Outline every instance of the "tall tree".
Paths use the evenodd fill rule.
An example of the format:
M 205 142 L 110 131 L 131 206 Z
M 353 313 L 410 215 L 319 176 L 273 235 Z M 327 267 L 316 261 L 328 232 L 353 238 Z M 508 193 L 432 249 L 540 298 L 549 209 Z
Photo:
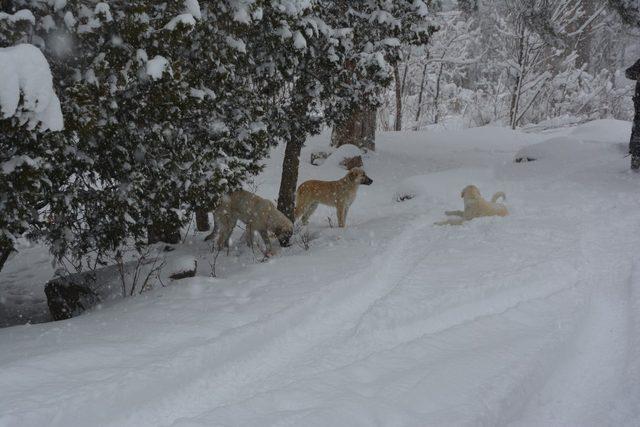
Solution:
M 635 90 L 635 94 L 633 98 L 634 108 L 635 113 L 634 116 L 629 146 L 629 152 L 631 156 L 631 169 L 636 171 L 640 169 L 640 59 L 635 64 L 626 70 L 626 77 L 632 80 L 636 81 Z
M 391 2 L 376 0 L 357 2 L 321 0 L 316 2 L 306 2 L 307 7 L 295 27 L 287 30 L 293 35 L 294 50 L 286 53 L 287 61 L 295 61 L 289 67 L 291 71 L 280 76 L 290 82 L 289 88 L 279 99 L 279 107 L 275 112 L 284 112 L 287 120 L 270 120 L 274 125 L 273 132 L 282 137 L 286 144 L 282 176 L 277 207 L 292 220 L 300 153 L 307 136 L 319 132 L 323 123 L 331 125 L 337 122 L 368 132 L 374 131 L 374 126 L 367 125 L 365 120 L 353 120 L 354 114 L 369 119 L 373 110 L 370 106 L 376 106 L 380 89 L 392 82 L 392 67 L 386 58 L 397 58 L 402 42 L 425 43 L 433 29 L 428 25 L 426 5 L 421 1 L 409 1 Z
M 68 178 L 68 173 L 56 163 L 49 160 L 60 157 L 62 147 L 57 134 L 64 126 L 59 100 L 55 92 L 49 64 L 38 48 L 29 43 L 37 20 L 30 10 L 7 7 L 0 17 L 0 136 L 0 222 L 0 271 L 14 248 L 15 238 L 30 230 L 30 224 L 41 224 L 43 219 L 39 212 L 44 207 L 40 195 L 50 193 L 55 186 L 63 185 Z
M 626 70 L 626 77 L 636 81 L 635 92 L 633 99 L 634 105 L 634 116 L 629 146 L 629 152 L 631 156 L 631 169 L 636 171 L 640 170 L 640 59 L 635 64 Z M 640 3 L 636 0 L 609 0 L 609 4 L 616 9 L 625 22 L 636 27 L 640 27 Z
M 400 61 L 403 47 L 423 45 L 427 43 L 431 34 L 435 31 L 435 26 L 431 25 L 426 3 L 419 1 L 401 1 L 391 2 L 380 0 L 369 0 L 361 2 L 337 2 L 339 9 L 334 15 L 337 27 L 353 27 L 353 38 L 350 63 L 360 64 L 361 55 L 370 56 L 374 54 L 382 65 L 381 70 L 372 74 L 371 70 L 360 66 L 353 67 L 352 74 L 348 79 L 354 82 L 353 89 L 363 97 L 363 101 L 353 104 L 348 114 L 336 123 L 332 135 L 332 146 L 352 144 L 369 149 L 375 149 L 375 110 L 380 104 L 381 91 L 393 81 L 394 68 Z M 376 84 L 365 86 L 356 83 L 374 80 Z

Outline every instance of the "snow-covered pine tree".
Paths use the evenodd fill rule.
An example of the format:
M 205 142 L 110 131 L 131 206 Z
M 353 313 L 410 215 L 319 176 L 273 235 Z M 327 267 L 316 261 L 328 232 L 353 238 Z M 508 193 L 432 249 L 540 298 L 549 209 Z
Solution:
M 260 170 L 258 162 L 268 152 L 268 141 L 263 116 L 272 99 L 265 94 L 279 83 L 260 80 L 255 70 L 260 67 L 250 56 L 242 39 L 249 29 L 249 23 L 236 20 L 236 1 L 200 4 L 193 0 L 158 3 L 143 1 L 112 1 L 107 4 L 88 0 L 49 3 L 20 0 L 18 6 L 30 6 L 37 18 L 34 37 L 51 61 L 56 83 L 60 85 L 63 110 L 68 118 L 60 158 L 47 160 L 59 162 L 66 175 L 49 193 L 34 192 L 46 212 L 47 221 L 27 222 L 36 233 L 50 242 L 54 255 L 80 258 L 90 253 L 98 256 L 126 245 L 144 246 L 148 227 L 155 223 L 161 234 L 184 222 L 194 206 L 210 207 L 221 194 L 238 187 L 247 176 Z
M 350 65 L 345 74 L 346 83 L 342 98 L 346 101 L 357 99 L 344 110 L 349 112 L 338 120 L 332 134 L 332 145 L 353 144 L 375 150 L 375 111 L 380 104 L 382 90 L 393 81 L 393 68 L 400 60 L 403 47 L 425 45 L 436 28 L 432 24 L 427 6 L 431 2 L 415 1 L 395 1 L 373 0 L 354 2 L 340 0 L 333 2 L 332 21 L 337 28 L 353 28 L 352 42 L 346 63 Z
M 60 140 L 55 131 L 62 129 L 63 123 L 59 100 L 55 93 L 49 64 L 40 51 L 31 44 L 31 34 L 36 23 L 35 17 L 29 10 L 8 8 L 0 13 L 0 136 L 0 226 L 0 270 L 13 250 L 15 239 L 43 221 L 39 211 L 44 207 L 42 194 L 50 194 L 52 188 L 65 182 L 67 175 L 61 165 L 48 161 L 59 155 L 61 150 Z

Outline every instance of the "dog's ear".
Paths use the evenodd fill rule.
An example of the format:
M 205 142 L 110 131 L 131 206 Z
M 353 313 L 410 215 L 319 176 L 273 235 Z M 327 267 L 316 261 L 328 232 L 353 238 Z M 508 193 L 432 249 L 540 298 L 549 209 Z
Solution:
M 464 198 L 464 196 L 466 188 L 462 190 L 460 194 L 460 197 L 463 198 Z

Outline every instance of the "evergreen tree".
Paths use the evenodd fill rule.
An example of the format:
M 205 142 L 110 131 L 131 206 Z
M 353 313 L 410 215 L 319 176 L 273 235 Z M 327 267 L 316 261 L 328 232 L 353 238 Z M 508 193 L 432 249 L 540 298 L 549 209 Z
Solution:
M 42 210 L 28 218 L 19 213 L 15 217 L 34 235 L 47 239 L 55 256 L 70 255 L 78 259 L 90 253 L 100 256 L 132 242 L 138 249 L 144 246 L 147 229 L 154 223 L 161 233 L 185 222 L 195 206 L 210 207 L 221 194 L 238 187 L 246 177 L 261 170 L 258 161 L 268 153 L 269 143 L 263 118 L 275 83 L 261 80 L 255 71 L 258 66 L 243 47 L 242 36 L 249 31 L 250 23 L 238 21 L 232 2 L 208 3 L 201 9 L 196 1 L 149 2 L 137 0 L 100 3 L 89 1 L 72 1 L 53 4 L 24 0 L 17 2 L 16 7 L 30 7 L 37 21 L 32 39 L 37 41 L 51 62 L 56 81 L 60 87 L 62 108 L 67 121 L 65 131 L 55 137 L 55 150 L 47 150 L 43 158 L 60 169 L 60 180 L 51 181 L 50 189 L 33 188 L 17 191 L 21 199 L 35 198 Z

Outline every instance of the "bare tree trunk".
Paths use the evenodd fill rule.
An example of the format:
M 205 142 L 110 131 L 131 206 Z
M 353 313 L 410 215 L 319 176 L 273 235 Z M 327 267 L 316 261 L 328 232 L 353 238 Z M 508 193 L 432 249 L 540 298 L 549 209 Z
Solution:
M 640 170 L 640 81 L 636 82 L 635 94 L 633 98 L 635 112 L 634 117 L 631 136 L 630 140 L 629 149 L 631 156 L 631 169 L 636 171 Z
M 518 111 L 522 87 L 524 61 L 525 45 L 525 38 L 524 34 L 525 32 L 524 23 L 520 23 L 521 27 L 518 50 L 518 61 L 519 71 L 514 84 L 514 89 L 511 97 L 510 108 L 510 127 L 515 130 L 517 123 Z
M 396 114 L 394 128 L 395 131 L 399 131 L 402 130 L 402 82 L 400 78 L 399 67 L 397 64 L 394 68 L 395 89 L 396 107 Z
M 585 66 L 586 71 L 590 72 L 589 65 L 592 61 L 591 54 L 592 30 L 592 25 L 589 24 L 578 37 L 578 41 L 576 49 L 577 56 L 576 65 L 579 67 Z M 582 26 L 589 18 L 590 20 L 595 11 L 594 0 L 582 0 L 582 5 L 584 9 L 584 15 L 576 25 L 576 29 Z
M 200 208 L 196 208 L 195 210 L 196 226 L 198 231 L 208 231 L 210 228 L 208 212 L 206 209 Z
M 338 147 L 347 144 L 351 144 L 368 150 L 375 151 L 376 110 L 355 110 L 346 121 L 334 127 L 332 132 L 331 141 L 331 146 Z
M 441 78 L 443 71 L 443 64 L 440 64 L 436 83 L 436 90 L 434 98 L 434 122 L 435 124 L 439 123 L 439 103 L 441 83 Z
M 2 236 L 0 239 L 0 272 L 2 269 L 9 256 L 14 249 L 12 242 L 7 237 Z
M 626 70 L 626 78 L 637 81 L 635 89 L 635 93 L 633 99 L 635 112 L 629 146 L 629 152 L 631 156 L 631 169 L 635 171 L 640 170 L 640 59 L 634 65 Z
M 428 65 L 425 63 L 423 67 L 422 77 L 421 80 L 419 93 L 418 98 L 418 103 L 415 121 L 416 121 L 416 131 L 417 129 L 419 120 L 421 115 L 422 107 L 422 103 L 424 91 L 426 84 L 426 78 Z M 427 58 L 428 60 L 428 56 L 427 54 Z
M 299 171 L 300 155 L 304 142 L 304 137 L 293 137 L 286 142 L 278 200 L 277 209 L 293 222 L 295 219 L 294 215 L 295 199 L 295 195 L 297 184 Z M 286 237 L 279 240 L 282 246 L 289 246 L 289 238 Z

